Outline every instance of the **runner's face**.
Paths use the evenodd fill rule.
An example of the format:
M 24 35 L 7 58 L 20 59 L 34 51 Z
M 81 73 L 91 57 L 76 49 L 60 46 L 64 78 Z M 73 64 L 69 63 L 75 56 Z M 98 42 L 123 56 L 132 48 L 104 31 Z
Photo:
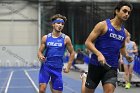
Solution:
M 53 29 L 55 29 L 55 31 L 61 32 L 63 30 L 64 26 L 64 22 L 55 22 L 57 23 L 53 23 Z M 59 18 L 58 18 L 57 20 L 64 20 Z
M 129 18 L 131 11 L 130 7 L 126 6 L 123 6 L 118 13 L 118 17 L 122 19 L 124 21 L 125 21 Z

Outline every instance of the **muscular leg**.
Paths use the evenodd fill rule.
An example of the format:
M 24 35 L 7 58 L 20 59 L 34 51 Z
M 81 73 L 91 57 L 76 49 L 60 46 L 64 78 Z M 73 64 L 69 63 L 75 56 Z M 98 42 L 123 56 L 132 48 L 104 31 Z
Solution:
M 94 89 L 90 89 L 86 87 L 85 86 L 85 91 L 81 93 L 94 93 L 95 90 Z
M 104 93 L 114 93 L 115 87 L 114 85 L 110 83 L 107 83 L 103 85 L 103 87 Z
M 116 69 L 111 68 L 113 69 L 108 70 L 105 74 L 102 80 L 102 82 L 104 93 L 114 93 L 115 87 L 116 89 L 117 75 L 117 69 L 115 68 Z
M 92 93 L 94 92 L 90 89 L 86 88 L 85 84 L 87 76 L 82 75 L 84 76 L 81 77 L 82 81 L 82 84 L 81 93 Z
M 80 77 L 82 81 L 81 92 L 81 93 L 85 93 L 85 84 L 87 76 L 87 73 L 83 72 L 84 73 L 81 73 Z
M 85 86 L 83 87 L 85 87 L 84 92 L 81 93 L 94 93 L 96 88 L 97 88 L 98 85 L 102 77 L 104 69 L 103 67 L 98 66 L 90 64 L 89 64 L 88 68 L 88 72 L 87 77 L 85 82 Z
M 41 83 L 39 86 L 39 93 L 45 93 L 47 85 L 45 83 Z
M 131 82 L 133 70 L 133 64 L 129 66 L 129 82 Z
M 128 65 L 124 64 L 124 77 L 126 85 L 128 82 L 129 84 L 129 72 L 128 67 L 129 69 Z
M 94 93 L 94 90 L 92 89 L 88 89 L 85 85 L 86 80 L 87 76 L 87 73 L 86 72 L 81 74 L 82 84 L 81 89 L 81 93 Z
M 82 84 L 81 89 L 81 93 L 85 93 L 85 87 L 86 77 L 82 77 Z

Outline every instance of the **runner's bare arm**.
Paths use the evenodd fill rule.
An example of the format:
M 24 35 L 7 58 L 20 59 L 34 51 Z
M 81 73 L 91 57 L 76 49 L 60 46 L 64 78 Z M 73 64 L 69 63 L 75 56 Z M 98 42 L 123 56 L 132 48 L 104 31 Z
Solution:
M 39 48 L 38 55 L 39 60 L 41 61 L 45 61 L 45 58 L 43 54 L 44 51 L 46 46 L 45 43 L 46 45 L 46 41 L 47 35 L 46 35 L 42 37 L 41 44 Z
M 71 40 L 69 37 L 70 36 L 66 36 L 65 40 L 66 44 L 66 47 L 68 51 L 70 54 L 68 64 L 65 70 L 63 71 L 66 73 L 68 73 L 72 64 L 72 63 L 74 59 L 75 54 Z

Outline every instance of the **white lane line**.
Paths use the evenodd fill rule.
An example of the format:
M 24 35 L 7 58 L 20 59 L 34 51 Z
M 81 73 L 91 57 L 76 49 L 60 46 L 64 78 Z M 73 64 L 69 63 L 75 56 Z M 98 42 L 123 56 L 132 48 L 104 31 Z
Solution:
M 32 84 L 35 89 L 37 93 L 39 93 L 39 89 L 38 88 L 34 82 L 31 78 L 26 70 L 24 70 L 25 75 L 26 75 Z
M 10 74 L 10 76 L 7 83 L 6 88 L 4 92 L 5 93 L 9 92 L 8 91 L 9 85 L 14 71 L 13 70 Z
M 5 87 L 9 78 L 8 79 L 6 75 L 6 78 L 0 78 L 0 80 L 4 80 L 4 81 L 1 88 L 0 89 L 0 93 L 3 93 L 3 90 L 7 87 Z M 8 74 L 11 72 L 7 73 Z M 2 73 L 3 73 L 3 72 L 2 71 Z

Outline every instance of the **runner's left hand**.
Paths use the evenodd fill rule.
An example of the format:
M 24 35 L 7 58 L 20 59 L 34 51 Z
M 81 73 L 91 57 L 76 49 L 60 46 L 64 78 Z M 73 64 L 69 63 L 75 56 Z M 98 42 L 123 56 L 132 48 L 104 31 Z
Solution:
M 129 56 L 126 56 L 126 58 L 128 62 L 132 62 L 133 60 L 133 58 Z
M 69 73 L 70 71 L 71 70 L 67 67 L 65 68 L 63 68 L 63 72 L 65 73 Z

